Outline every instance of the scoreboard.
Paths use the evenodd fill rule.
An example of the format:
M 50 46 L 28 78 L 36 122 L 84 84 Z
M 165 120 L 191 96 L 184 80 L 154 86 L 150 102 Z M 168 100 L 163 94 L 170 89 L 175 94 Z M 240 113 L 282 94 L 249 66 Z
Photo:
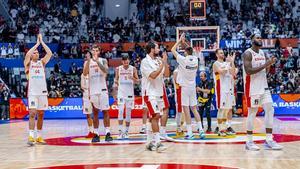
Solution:
M 206 1 L 204 0 L 191 0 L 190 3 L 190 19 L 205 19 L 206 17 Z

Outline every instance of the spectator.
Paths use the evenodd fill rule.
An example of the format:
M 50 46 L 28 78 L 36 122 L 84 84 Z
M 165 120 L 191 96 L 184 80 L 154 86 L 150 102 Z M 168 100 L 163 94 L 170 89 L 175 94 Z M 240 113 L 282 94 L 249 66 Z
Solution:
M 0 99 L 1 115 L 1 120 L 9 120 L 9 104 L 10 94 L 6 87 L 5 87 L 4 83 L 0 83 Z
M 8 46 L 8 52 L 7 53 L 9 58 L 12 58 L 13 56 L 14 50 L 11 43 L 9 43 Z
M 14 48 L 14 52 L 13 53 L 14 57 L 19 58 L 20 56 L 20 52 L 18 44 L 15 44 Z
M 2 58 L 6 58 L 7 56 L 7 49 L 4 45 L 4 43 L 1 48 L 1 56 Z

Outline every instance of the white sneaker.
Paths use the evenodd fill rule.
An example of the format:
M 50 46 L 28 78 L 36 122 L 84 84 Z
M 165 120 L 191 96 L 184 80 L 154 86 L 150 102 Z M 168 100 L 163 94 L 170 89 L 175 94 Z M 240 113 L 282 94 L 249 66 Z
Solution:
M 186 134 L 185 139 L 189 140 L 194 139 L 194 135 L 192 133 L 191 135 L 187 135 Z
M 270 150 L 282 150 L 283 148 L 283 146 L 279 145 L 276 141 L 272 140 L 270 141 L 265 141 L 264 146 L 265 149 Z
M 117 139 L 119 140 L 123 139 L 124 135 L 123 137 L 123 133 L 120 129 L 119 131 L 119 135 L 118 133 Z
M 157 148 L 156 147 L 151 141 L 150 143 L 146 144 L 146 150 L 151 151 L 156 151 Z
M 200 130 L 199 135 L 200 139 L 204 139 L 205 137 L 205 132 L 202 130 Z
M 165 151 L 167 149 L 166 145 L 165 147 L 162 143 L 159 143 L 156 147 L 156 151 L 159 153 Z
M 253 141 L 247 141 L 246 144 L 246 150 L 257 151 L 261 150 L 260 149 Z
M 124 140 L 125 139 L 128 139 L 129 138 L 129 134 L 127 130 L 123 135 Z

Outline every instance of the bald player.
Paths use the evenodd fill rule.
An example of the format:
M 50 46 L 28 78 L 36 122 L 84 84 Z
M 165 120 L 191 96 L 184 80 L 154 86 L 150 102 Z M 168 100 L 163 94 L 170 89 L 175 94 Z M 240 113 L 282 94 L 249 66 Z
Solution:
M 232 109 L 232 105 L 233 101 L 232 92 L 231 78 L 235 73 L 234 60 L 232 56 L 230 54 L 228 57 L 228 62 L 224 61 L 225 57 L 224 52 L 222 49 L 217 49 L 215 52 L 217 59 L 218 60 L 213 63 L 213 75 L 215 87 L 216 100 L 218 112 L 217 116 L 218 130 L 219 128 L 218 135 L 221 136 L 225 136 L 228 134 L 227 131 L 226 123 L 229 110 Z
M 265 120 L 266 136 L 266 140 L 264 144 L 265 149 L 281 150 L 283 147 L 273 140 L 273 134 L 272 136 L 273 128 L 273 121 L 274 113 L 273 102 L 267 81 L 267 69 L 272 65 L 276 63 L 276 57 L 267 58 L 264 53 L 261 49 L 262 45 L 262 40 L 260 34 L 251 34 L 252 47 L 246 50 L 242 55 L 244 65 L 243 66 L 244 94 L 245 93 L 248 110 L 247 125 L 247 136 L 246 149 L 249 150 L 258 151 L 260 148 L 254 143 L 253 138 L 254 121 L 258 108 L 262 106 L 265 112 Z

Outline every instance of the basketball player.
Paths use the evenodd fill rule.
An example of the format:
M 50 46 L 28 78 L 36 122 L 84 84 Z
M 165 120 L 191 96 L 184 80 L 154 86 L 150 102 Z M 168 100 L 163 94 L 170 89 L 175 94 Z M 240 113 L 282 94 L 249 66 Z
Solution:
M 177 81 L 181 87 L 181 101 L 186 120 L 187 132 L 186 139 L 193 139 L 194 135 L 192 131 L 191 120 L 190 109 L 191 109 L 194 115 L 195 119 L 196 120 L 200 138 L 204 138 L 205 137 L 205 133 L 202 127 L 202 125 L 199 113 L 198 114 L 197 110 L 196 81 L 196 77 L 198 68 L 198 57 L 194 55 L 193 54 L 193 48 L 191 47 L 186 47 L 185 50 L 184 54 L 185 56 L 180 55 L 176 50 L 180 43 L 183 44 L 185 43 L 185 35 L 184 32 L 181 36 L 179 41 L 173 46 L 171 50 L 174 56 L 179 64 L 178 74 L 177 77 Z
M 131 118 L 131 112 L 134 107 L 134 83 L 140 82 L 139 81 L 139 80 L 136 68 L 130 65 L 129 64 L 130 60 L 129 60 L 128 56 L 123 56 L 122 59 L 122 65 L 116 68 L 116 73 L 115 80 L 114 80 L 117 91 L 117 95 L 118 109 L 119 113 L 118 114 L 119 132 L 118 139 L 128 139 L 128 135 Z M 125 132 L 123 128 L 124 109 L 126 106 L 126 127 Z
M 28 97 L 29 119 L 29 132 L 28 145 L 33 146 L 35 142 L 39 144 L 45 144 L 45 142 L 41 136 L 42 132 L 44 112 L 48 107 L 48 100 L 47 96 L 48 94 L 46 82 L 45 70 L 45 66 L 49 61 L 51 59 L 52 53 L 48 46 L 43 42 L 41 33 L 37 37 L 37 43 L 29 50 L 25 56 L 24 65 L 28 81 Z M 41 44 L 47 54 L 41 59 L 39 59 L 39 53 L 37 49 Z M 35 137 L 35 118 L 37 114 L 37 137 Z
M 181 87 L 177 82 L 178 70 L 178 66 L 173 72 L 173 82 L 175 94 L 176 110 L 176 125 L 177 127 L 176 132 L 176 136 L 178 137 L 182 137 L 184 134 L 182 127 L 184 120 L 184 116 L 182 116 L 182 112 L 181 95 Z
M 84 65 L 83 74 L 84 76 L 88 76 L 89 78 L 89 90 L 90 102 L 92 103 L 93 113 L 93 121 L 94 131 L 95 135 L 92 140 L 92 143 L 96 142 L 100 142 L 99 131 L 99 118 L 98 114 L 100 109 L 103 112 L 104 116 L 103 122 L 104 122 L 106 136 L 105 137 L 105 141 L 111 141 L 113 140 L 110 133 L 110 119 L 108 109 L 109 111 L 109 99 L 107 86 L 106 82 L 106 78 L 108 71 L 108 64 L 106 59 L 102 58 L 99 57 L 100 51 L 100 47 L 96 45 L 93 45 L 92 50 L 92 58 L 86 61 Z
M 223 61 L 225 58 L 224 53 L 222 49 L 217 49 L 215 52 L 217 57 L 217 61 L 214 62 L 213 67 L 213 75 L 215 86 L 216 96 L 216 100 L 218 112 L 217 116 L 218 126 L 216 130 L 217 130 L 219 136 L 225 136 L 231 133 L 226 133 L 226 123 L 229 110 L 232 109 L 232 98 L 233 100 L 232 93 L 232 85 L 231 78 L 235 73 L 234 60 L 232 56 L 230 54 L 228 57 L 228 62 Z
M 274 111 L 272 98 L 270 92 L 267 81 L 267 69 L 272 65 L 276 63 L 276 57 L 268 58 L 265 57 L 264 52 L 260 49 L 262 46 L 262 41 L 261 36 L 257 34 L 251 35 L 252 47 L 248 49 L 244 52 L 242 56 L 244 65 L 243 77 L 244 83 L 244 92 L 246 96 L 246 101 L 248 109 L 247 125 L 247 136 L 248 140 L 246 143 L 246 150 L 252 150 L 257 151 L 261 148 L 254 144 L 253 137 L 254 120 L 259 107 L 262 106 L 265 112 L 266 140 L 264 146 L 266 149 L 281 150 L 283 147 L 275 142 L 272 135 L 273 121 Z
M 164 107 L 163 94 L 164 83 L 163 81 L 164 73 L 166 73 L 165 69 L 167 68 L 167 54 L 165 53 L 162 58 L 158 57 L 159 51 L 158 43 L 150 42 L 146 45 L 146 49 L 147 55 L 142 61 L 141 66 L 141 70 L 143 78 L 145 78 L 145 83 L 146 95 L 149 98 L 146 100 L 147 107 L 149 111 L 149 117 L 151 124 L 153 135 L 147 131 L 147 140 L 146 149 L 150 151 L 154 151 L 161 152 L 167 149 L 160 141 L 159 124 L 159 120 L 163 112 Z
M 83 114 L 86 114 L 87 118 L 88 128 L 89 131 L 87 136 L 85 137 L 88 138 L 93 138 L 94 136 L 93 121 L 91 116 L 92 112 L 92 108 L 89 96 L 89 80 L 88 75 L 86 76 L 85 77 L 82 73 L 81 75 L 81 88 L 83 92 L 83 97 L 82 95 L 83 103 Z M 90 51 L 87 51 L 85 60 L 89 60 L 91 58 L 92 54 Z

